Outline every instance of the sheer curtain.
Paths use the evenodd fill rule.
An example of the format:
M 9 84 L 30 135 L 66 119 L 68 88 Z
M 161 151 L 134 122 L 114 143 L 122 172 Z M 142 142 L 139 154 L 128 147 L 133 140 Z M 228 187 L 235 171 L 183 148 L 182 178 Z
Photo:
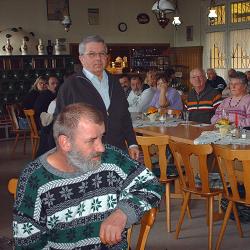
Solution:
M 245 71 L 246 70 L 250 68 L 250 46 L 249 42 L 250 36 L 250 29 L 244 29 L 240 30 L 236 30 L 230 31 L 230 54 L 232 67 L 236 67 L 236 69 Z
M 226 62 L 225 57 L 226 53 L 225 42 L 225 32 L 215 32 L 211 33 L 207 33 L 206 36 L 206 40 L 205 53 L 207 60 L 207 68 L 213 68 L 216 70 L 217 74 L 221 76 L 225 79 L 227 77 Z

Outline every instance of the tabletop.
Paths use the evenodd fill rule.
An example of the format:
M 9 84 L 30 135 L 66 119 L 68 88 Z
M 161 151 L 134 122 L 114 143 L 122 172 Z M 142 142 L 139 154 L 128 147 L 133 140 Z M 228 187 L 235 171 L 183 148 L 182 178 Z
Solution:
M 202 132 L 207 131 L 214 131 L 215 129 L 213 125 L 208 125 L 206 126 L 202 125 L 200 126 L 199 124 L 192 122 L 187 123 L 189 124 L 182 123 L 174 127 L 160 126 L 154 126 L 138 127 L 134 128 L 135 132 L 138 133 L 145 135 L 153 136 L 168 135 L 170 139 L 172 139 L 179 142 L 182 142 L 190 144 L 194 144 L 194 140 L 198 138 L 201 134 Z M 238 144 L 234 144 L 224 145 L 226 147 L 234 149 L 245 149 L 249 150 L 250 149 L 250 145 L 249 145 L 237 143 Z M 244 140 L 241 141 L 244 142 Z

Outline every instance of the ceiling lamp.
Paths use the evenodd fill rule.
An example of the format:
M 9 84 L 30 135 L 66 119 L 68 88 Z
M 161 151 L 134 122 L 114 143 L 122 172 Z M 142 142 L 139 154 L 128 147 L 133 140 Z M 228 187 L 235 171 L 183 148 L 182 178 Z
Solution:
M 175 7 L 174 6 L 170 1 L 164 0 L 157 0 L 154 4 L 152 8 L 152 10 L 154 13 L 160 26 L 164 29 L 169 22 L 169 20 L 166 15 L 167 14 L 171 13 L 175 11 Z
M 217 17 L 216 9 L 214 8 L 215 6 L 215 0 L 211 0 L 210 4 L 210 8 L 208 16 L 209 19 L 211 24 L 214 22 Z
M 173 22 L 172 23 L 176 28 L 180 25 L 181 25 L 180 17 L 179 16 L 175 16 Z
M 179 11 L 178 5 L 178 1 L 176 0 L 175 7 L 176 8 L 175 12 L 174 21 L 173 19 L 172 23 L 177 30 L 177 27 L 181 25 L 181 21 L 178 13 Z
M 64 16 L 64 19 L 62 20 L 62 24 L 64 27 L 66 32 L 67 31 L 68 32 L 70 28 L 70 27 L 72 24 L 70 17 L 71 16 Z
M 69 31 L 70 27 L 72 24 L 70 16 L 68 7 L 66 5 L 63 10 L 63 20 L 61 22 L 64 27 L 65 31 L 67 32 Z

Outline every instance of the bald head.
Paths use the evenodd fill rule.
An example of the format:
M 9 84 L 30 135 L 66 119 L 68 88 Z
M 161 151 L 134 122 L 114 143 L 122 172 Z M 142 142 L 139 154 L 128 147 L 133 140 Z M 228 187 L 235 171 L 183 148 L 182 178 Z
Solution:
M 190 82 L 197 93 L 199 93 L 205 88 L 205 84 L 207 79 L 206 80 L 206 75 L 204 70 L 199 68 L 194 68 L 196 69 L 191 70 L 190 75 Z

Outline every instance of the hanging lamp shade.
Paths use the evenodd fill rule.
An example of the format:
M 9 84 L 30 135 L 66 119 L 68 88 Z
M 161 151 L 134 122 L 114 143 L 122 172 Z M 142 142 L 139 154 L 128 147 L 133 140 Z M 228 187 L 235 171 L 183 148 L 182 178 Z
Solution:
M 153 13 L 154 12 L 158 12 L 161 11 L 167 14 L 170 13 L 174 12 L 175 11 L 175 7 L 174 6 L 170 1 L 164 0 L 159 0 L 155 2 L 152 8 Z
M 171 2 L 166 0 L 159 0 L 155 2 L 152 8 L 152 10 L 154 13 L 160 26 L 164 29 L 169 22 L 169 20 L 166 15 L 175 11 L 175 8 Z

